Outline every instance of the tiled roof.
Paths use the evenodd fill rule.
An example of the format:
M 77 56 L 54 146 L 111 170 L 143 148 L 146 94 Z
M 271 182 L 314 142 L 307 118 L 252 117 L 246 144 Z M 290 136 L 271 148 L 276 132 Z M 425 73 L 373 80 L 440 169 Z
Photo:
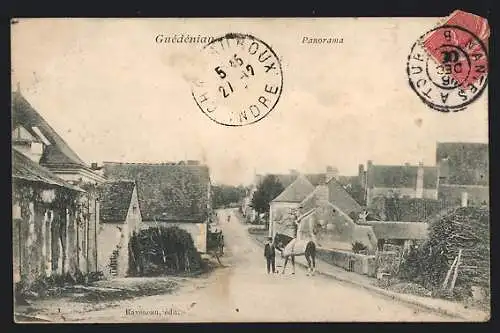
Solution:
M 421 222 L 393 222 L 373 221 L 369 221 L 366 223 L 372 227 L 374 232 L 377 239 L 387 239 L 422 240 L 427 238 L 428 234 L 428 224 Z
M 100 219 L 104 222 L 123 222 L 126 220 L 136 182 L 128 180 L 117 180 L 115 181 L 109 181 L 104 183 L 99 186 L 100 206 Z
M 12 178 L 32 182 L 43 183 L 54 186 L 63 187 L 75 191 L 84 192 L 83 190 L 66 182 L 43 167 L 33 161 L 15 149 L 12 150 Z
M 315 188 L 306 177 L 301 175 L 290 185 L 279 195 L 272 202 L 294 202 L 299 203 L 305 199 Z
M 139 204 L 143 220 L 173 221 L 204 222 L 208 216 L 209 208 L 209 188 L 210 180 L 208 167 L 203 165 L 156 164 L 122 163 L 104 162 L 104 175 L 110 179 L 135 179 L 137 187 Z
M 488 144 L 480 143 L 467 143 L 454 142 L 450 143 L 437 143 L 436 156 L 436 162 L 441 168 L 441 176 L 447 177 L 439 182 L 444 183 L 458 185 L 488 185 L 489 181 L 489 148 Z M 441 161 L 446 158 L 445 164 Z
M 54 164 L 59 165 L 76 165 L 88 168 L 88 166 L 80 158 L 56 132 L 31 105 L 19 92 L 14 92 L 12 95 L 12 113 L 13 129 L 20 125 L 22 126 L 33 135 L 37 136 L 32 127 L 36 126 L 49 141 L 50 141 L 51 145 L 47 146 L 40 160 L 40 164 L 45 165 L 50 165 Z
M 418 166 L 402 165 L 373 165 L 368 172 L 368 181 L 369 185 L 373 185 L 375 187 L 398 188 L 415 188 L 416 186 Z M 437 184 L 437 167 L 432 167 L 424 166 L 423 188 L 430 189 L 436 188 Z
M 316 174 L 306 174 L 304 175 L 314 187 L 315 186 L 325 183 L 327 179 L 327 175 L 324 173 L 320 173 Z
M 298 174 L 271 174 L 273 175 L 278 179 L 285 189 L 289 186 L 298 178 Z M 316 186 L 326 181 L 326 174 L 324 173 L 320 173 L 316 174 L 303 174 L 304 177 L 314 186 Z M 257 182 L 262 181 L 266 175 L 257 175 Z
M 359 212 L 362 208 L 343 187 L 341 184 L 334 179 L 332 179 L 327 183 L 329 194 L 329 202 L 336 206 L 343 212 L 347 215 L 352 212 Z
M 337 181 L 343 186 L 345 186 L 349 184 L 355 184 L 359 182 L 359 176 L 339 176 L 335 178 L 337 179 Z

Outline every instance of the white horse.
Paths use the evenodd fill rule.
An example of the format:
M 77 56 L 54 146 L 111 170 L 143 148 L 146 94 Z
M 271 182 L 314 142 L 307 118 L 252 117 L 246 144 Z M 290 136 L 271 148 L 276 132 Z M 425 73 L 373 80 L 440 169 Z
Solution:
M 295 256 L 305 256 L 308 264 L 307 275 L 313 275 L 315 272 L 315 265 L 316 247 L 315 243 L 311 240 L 298 240 L 294 238 L 290 241 L 283 248 L 283 241 L 278 242 L 276 248 L 281 251 L 281 255 L 285 260 L 283 267 L 282 274 L 284 274 L 289 258 L 291 258 L 292 266 L 292 274 L 295 274 Z

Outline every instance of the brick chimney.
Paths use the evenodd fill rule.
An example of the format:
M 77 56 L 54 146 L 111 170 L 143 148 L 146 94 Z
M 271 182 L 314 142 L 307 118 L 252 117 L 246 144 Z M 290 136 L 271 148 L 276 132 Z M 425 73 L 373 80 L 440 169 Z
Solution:
M 333 178 L 336 178 L 338 175 L 338 169 L 332 166 L 327 166 L 326 169 L 326 182 L 327 182 Z
M 367 163 L 366 175 L 365 182 L 367 184 L 366 186 L 367 188 L 371 188 L 373 180 L 372 178 L 372 174 L 373 162 L 372 160 L 368 160 Z
M 358 169 L 358 179 L 361 186 L 363 189 L 365 186 L 365 175 L 364 166 L 363 164 L 359 164 Z
M 368 159 L 367 163 L 367 167 L 365 172 L 365 176 L 364 181 L 365 179 L 365 185 L 364 187 L 365 191 L 364 198 L 366 202 L 366 206 L 369 207 L 371 204 L 372 198 L 372 192 L 371 190 L 373 186 L 373 174 L 372 170 L 373 166 L 373 161 Z
M 424 182 L 424 167 L 423 162 L 419 162 L 417 171 L 416 188 L 415 197 L 418 198 L 423 198 Z

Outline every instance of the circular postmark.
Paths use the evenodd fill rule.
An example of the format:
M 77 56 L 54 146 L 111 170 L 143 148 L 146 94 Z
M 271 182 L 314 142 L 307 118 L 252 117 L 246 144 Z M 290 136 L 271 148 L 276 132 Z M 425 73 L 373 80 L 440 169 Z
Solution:
M 423 102 L 431 108 L 443 112 L 456 112 L 461 110 L 481 96 L 487 84 L 488 62 L 487 49 L 483 41 L 471 32 L 461 26 L 449 25 L 444 25 L 429 31 L 420 37 L 412 47 L 407 62 L 407 73 L 410 86 Z
M 213 121 L 219 124 L 229 126 L 244 126 L 260 121 L 274 109 L 280 98 L 283 86 L 283 75 L 280 60 L 272 48 L 261 40 L 252 35 L 232 33 L 213 40 L 203 48 L 203 63 L 196 78 L 192 83 L 192 95 L 200 110 Z

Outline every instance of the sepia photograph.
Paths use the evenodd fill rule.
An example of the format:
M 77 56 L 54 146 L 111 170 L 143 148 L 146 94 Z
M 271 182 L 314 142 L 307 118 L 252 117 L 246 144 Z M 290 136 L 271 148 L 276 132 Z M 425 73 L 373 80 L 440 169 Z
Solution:
M 11 89 L 13 314 L 15 323 L 392 322 L 486 322 L 491 318 L 488 81 L 488 49 L 490 33 L 487 19 L 458 9 L 445 17 L 327 18 L 22 18 L 11 20 Z

